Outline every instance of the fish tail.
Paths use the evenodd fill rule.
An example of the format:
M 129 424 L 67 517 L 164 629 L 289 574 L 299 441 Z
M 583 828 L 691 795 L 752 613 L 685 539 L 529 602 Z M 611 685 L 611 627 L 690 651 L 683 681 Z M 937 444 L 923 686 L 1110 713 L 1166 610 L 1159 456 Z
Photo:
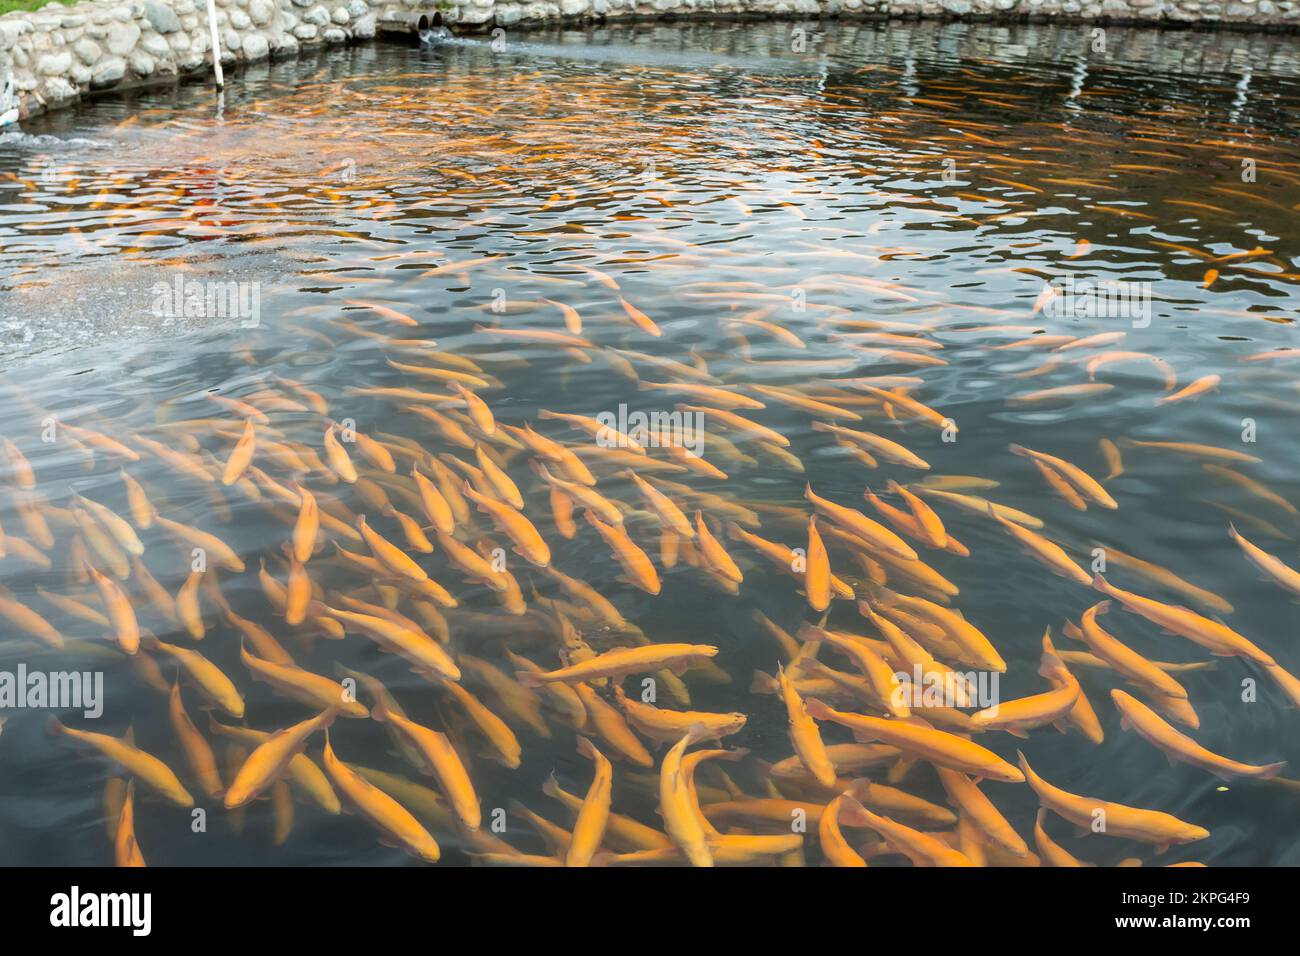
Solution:
M 776 683 L 775 678 L 768 674 L 760 670 L 754 670 L 749 690 L 752 693 L 771 693 Z
M 542 787 L 543 793 L 553 798 L 558 798 L 560 794 L 560 788 L 558 782 L 555 777 L 554 772 L 552 772 Z
M 1040 663 L 1038 670 L 1038 674 L 1044 678 L 1050 680 L 1059 675 L 1064 666 L 1063 662 L 1056 654 L 1049 651 L 1044 651 Z
M 818 698 L 805 698 L 805 706 L 808 714 L 816 719 L 827 720 L 832 719 L 833 715 L 832 709 Z
M 867 810 L 852 793 L 846 791 L 842 796 L 839 813 L 839 821 L 847 825 L 863 827 L 872 825 L 874 815 Z

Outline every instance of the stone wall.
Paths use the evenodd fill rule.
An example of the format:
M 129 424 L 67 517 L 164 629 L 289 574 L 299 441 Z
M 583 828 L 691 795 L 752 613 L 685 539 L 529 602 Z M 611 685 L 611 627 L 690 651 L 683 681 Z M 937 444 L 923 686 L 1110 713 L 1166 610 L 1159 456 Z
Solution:
M 137 85 L 172 82 L 182 75 L 212 70 L 211 38 L 205 3 L 192 0 L 145 0 L 136 3 L 93 0 L 72 5 L 51 3 L 37 11 L 0 16 L 0 72 L 10 75 L 15 104 L 23 116 L 69 104 L 85 93 Z M 305 45 L 337 44 L 376 36 L 376 12 L 366 0 L 331 0 L 328 6 L 315 0 L 217 0 L 222 63 L 231 69 L 238 63 L 293 56 Z
M 1202 24 L 1242 27 L 1300 29 L 1300 0 L 570 0 L 523 2 L 508 0 L 216 0 L 221 61 L 229 71 L 242 63 L 295 56 L 302 50 L 372 39 L 380 30 L 408 31 L 421 17 L 438 15 L 458 30 L 532 26 L 549 22 L 606 19 L 713 18 L 938 17 Z M 88 93 L 177 81 L 182 75 L 211 75 L 211 44 L 205 0 L 93 0 L 69 5 L 53 2 L 37 11 L 12 13 L 0 18 L 0 115 L 23 117 L 71 104 Z

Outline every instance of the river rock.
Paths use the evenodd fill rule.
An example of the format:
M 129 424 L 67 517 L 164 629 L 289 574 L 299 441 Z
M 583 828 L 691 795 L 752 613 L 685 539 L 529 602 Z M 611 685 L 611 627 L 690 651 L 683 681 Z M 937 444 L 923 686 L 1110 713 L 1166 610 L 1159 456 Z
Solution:
M 188 73 L 194 71 L 205 65 L 206 60 L 205 51 L 201 51 L 196 49 L 191 49 L 179 54 L 176 58 L 176 63 L 179 71 Z
M 176 12 L 170 7 L 156 0 L 144 0 L 143 6 L 146 19 L 157 32 L 163 34 L 172 33 L 181 30 L 181 22 Z
M 154 57 L 142 51 L 138 51 L 129 58 L 129 65 L 133 73 L 137 76 L 143 78 L 151 76 L 156 70 L 157 65 Z
M 133 22 L 117 23 L 110 29 L 105 44 L 110 53 L 121 56 L 128 53 L 134 48 L 140 37 L 141 32 L 138 26 Z
M 171 49 L 167 40 L 163 37 L 155 33 L 151 33 L 142 39 L 139 47 L 150 55 L 156 58 L 163 57 L 169 54 Z
M 297 39 L 290 33 L 276 33 L 270 39 L 272 58 L 287 58 L 298 55 L 300 49 L 300 45 Z
M 111 56 L 105 58 L 93 68 L 90 84 L 93 89 L 100 89 L 113 86 L 125 76 L 126 68 L 126 60 L 119 56 Z
M 62 76 L 50 76 L 40 84 L 39 91 L 45 103 L 53 105 L 62 105 L 76 99 L 79 94 L 78 89 Z
M 7 51 L 13 48 L 19 37 L 30 30 L 30 24 L 22 20 L 0 21 L 0 51 Z
M 245 59 L 251 62 L 266 59 L 269 55 L 270 46 L 269 42 L 263 34 L 254 32 L 243 38 L 243 50 Z
M 102 55 L 102 50 L 98 44 L 87 37 L 83 37 L 72 45 L 73 51 L 84 65 L 90 66 L 97 62 Z
M 41 55 L 36 64 L 36 74 L 53 77 L 67 73 L 73 64 L 72 53 L 65 51 L 45 53 Z

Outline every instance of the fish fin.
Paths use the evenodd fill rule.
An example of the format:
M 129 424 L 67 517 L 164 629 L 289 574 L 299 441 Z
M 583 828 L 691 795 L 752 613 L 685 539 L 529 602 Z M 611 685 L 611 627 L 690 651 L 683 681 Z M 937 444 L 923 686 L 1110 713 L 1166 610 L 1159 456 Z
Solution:
M 553 771 L 552 772 L 542 787 L 543 793 L 550 797 L 558 799 L 560 795 L 560 787 Z
M 873 785 L 871 781 L 865 778 L 861 778 L 852 781 L 847 788 L 842 793 L 860 801 L 870 795 Z
M 1020 739 L 1029 739 L 1029 734 L 1021 728 L 1013 726 L 1010 726 L 1003 729 L 1008 733 Z
M 838 818 L 839 822 L 849 826 L 866 827 L 871 825 L 869 813 L 856 797 L 847 792 L 842 795 Z
M 815 719 L 828 720 L 832 718 L 832 710 L 822 700 L 815 698 L 807 698 L 804 700 L 806 712 Z
M 776 682 L 772 676 L 760 670 L 754 670 L 749 689 L 750 693 L 761 693 L 768 694 L 773 692 L 773 686 Z
M 1258 779 L 1272 779 L 1278 775 L 1287 765 L 1287 761 L 1281 761 L 1276 763 L 1266 765 L 1265 771 L 1258 776 Z

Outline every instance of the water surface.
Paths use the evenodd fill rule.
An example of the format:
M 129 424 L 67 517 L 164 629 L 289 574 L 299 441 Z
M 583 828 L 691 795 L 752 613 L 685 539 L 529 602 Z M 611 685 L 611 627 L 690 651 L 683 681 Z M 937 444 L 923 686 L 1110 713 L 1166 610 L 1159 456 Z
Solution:
M 134 738 L 191 782 L 167 717 L 167 701 L 96 627 L 47 601 L 42 589 L 101 606 L 74 559 L 76 493 L 129 514 L 117 457 L 84 453 L 58 431 L 63 422 L 194 452 L 217 474 L 241 423 L 208 393 L 262 403 L 298 381 L 327 399 L 330 419 L 474 461 L 378 388 L 443 389 L 388 362 L 444 367 L 429 349 L 477 362 L 494 415 L 590 452 L 591 441 L 537 414 L 673 410 L 674 393 L 637 388 L 639 381 L 775 386 L 833 402 L 854 397 L 863 427 L 905 444 L 941 474 L 996 480 L 987 497 L 1042 518 L 1045 532 L 1088 567 L 1099 543 L 1164 567 L 1232 604 L 1224 620 L 1294 671 L 1296 604 L 1244 558 L 1227 525 L 1295 567 L 1297 478 L 1295 360 L 1252 357 L 1297 345 L 1300 48 L 1286 38 L 1107 30 L 1105 53 L 1085 29 L 976 25 L 772 25 L 615 28 L 461 41 L 430 52 L 383 44 L 249 70 L 219 104 L 200 86 L 91 102 L 0 137 L 0 344 L 5 434 L 32 461 L 39 485 L 0 493 L 0 525 L 46 557 L 10 546 L 0 581 L 70 641 L 56 654 L 6 630 L 2 667 L 104 670 L 107 701 L 100 720 L 64 713 L 68 725 Z M 693 709 L 747 713 L 749 725 L 727 742 L 752 754 L 726 772 L 749 795 L 765 794 L 764 764 L 791 754 L 779 700 L 750 691 L 753 671 L 774 672 L 782 649 L 752 623 L 758 609 L 791 632 L 813 615 L 789 578 L 724 533 L 731 514 L 709 497 L 695 500 L 745 572 L 734 596 L 686 563 L 664 569 L 658 598 L 630 587 L 590 527 L 564 540 L 526 456 L 493 442 L 563 572 L 592 584 L 648 639 L 718 645 L 718 672 L 686 674 Z M 245 574 L 213 573 L 232 608 L 277 634 L 303 668 L 330 675 L 339 662 L 379 677 L 417 721 L 450 730 L 470 765 L 486 814 L 517 801 L 567 826 L 568 813 L 541 793 L 550 772 L 579 794 L 591 779 L 568 728 L 550 716 L 548 739 L 517 725 L 524 760 L 517 771 L 495 765 L 446 695 L 358 634 L 337 642 L 282 622 L 258 585 L 259 561 L 281 578 L 292 509 L 182 475 L 148 452 L 126 466 L 162 514 L 218 535 L 245 557 Z M 1297 863 L 1298 801 L 1286 785 L 1224 781 L 1166 758 L 1120 725 L 1109 695 L 1116 675 L 1075 669 L 1106 730 L 1100 746 L 1047 726 L 1023 741 L 995 732 L 979 740 L 1009 760 L 1020 747 L 1044 777 L 1072 792 L 1166 811 L 1210 829 L 1209 839 L 1160 854 L 1126 839 L 1076 837 L 1057 819 L 1051 834 L 1086 861 L 1265 865 Z M 1006 699 L 1046 690 L 1036 668 L 1045 627 L 1062 649 L 1081 650 L 1060 631 L 1100 597 L 1025 556 L 988 517 L 934 504 L 971 556 L 917 548 L 960 592 L 954 603 L 1007 658 Z M 0 744 L 0 861 L 22 864 L 109 864 L 103 792 L 114 769 L 45 730 L 46 712 L 9 711 Z M 758 512 L 764 538 L 802 546 L 805 488 L 875 515 L 861 495 L 922 476 L 886 460 L 873 470 L 811 426 L 812 415 L 772 400 L 753 418 L 787 437 L 799 466 L 722 427 L 707 433 L 703 455 L 728 477 L 665 476 Z M 208 832 L 193 834 L 188 813 L 141 793 L 135 825 L 150 864 L 403 864 L 362 822 L 298 803 L 288 837 L 276 838 L 269 800 L 232 817 L 207 798 Z M 1258 667 L 1218 657 L 1215 668 L 1179 674 L 1201 723 L 1190 735 L 1213 751 L 1255 764 L 1299 758 L 1288 700 Z M 446 614 L 453 649 L 513 671 L 507 649 L 554 668 L 553 581 L 512 553 L 508 560 L 531 610 L 516 617 L 436 554 L 416 557 L 461 603 Z M 1193 442 L 1258 457 L 1229 466 L 1256 486 L 1207 470 L 1208 458 L 1123 446 L 1124 473 L 1105 483 L 1120 509 L 1074 510 L 1009 443 L 1049 452 L 1104 478 L 1101 439 Z M 201 645 L 138 598 L 142 624 L 164 640 L 199 648 L 247 694 L 247 726 L 274 730 L 311 714 L 248 679 L 235 633 L 208 598 Z M 1066 314 L 1042 290 L 1068 281 L 1117 282 L 1150 298 L 1138 319 Z M 400 541 L 399 525 L 331 473 L 268 457 L 255 462 L 286 486 L 296 479 Z M 1210 661 L 1207 651 L 1116 608 L 1106 626 L 1147 657 L 1170 662 Z M 347 720 L 330 737 L 342 759 L 415 778 L 376 723 Z M 846 380 L 887 375 L 958 426 L 957 434 L 883 410 Z M 190 574 L 190 552 L 154 529 L 142 532 L 148 569 L 173 594 Z M 656 827 L 653 773 L 616 762 L 615 808 Z M 556 302 L 579 311 L 586 345 L 571 350 L 502 340 L 482 328 L 564 332 Z M 368 578 L 334 557 L 331 543 L 308 564 L 319 587 L 372 599 Z M 278 403 L 267 415 L 277 437 L 322 451 L 323 417 Z M 235 289 L 232 309 L 166 314 L 176 282 Z M 983 785 L 1027 840 L 1036 804 L 1027 786 Z M 1109 578 L 1159 601 L 1188 603 L 1186 594 L 1116 566 Z M 605 496 L 642 507 L 620 464 L 595 467 Z M 1031 339 L 1123 333 L 1122 341 L 1058 352 Z M 53 542 L 42 547 L 16 505 L 47 502 Z M 832 566 L 865 596 L 876 592 L 848 551 L 832 550 Z M 513 812 L 501 839 L 531 854 L 545 846 Z M 1016 396 L 1095 381 L 1111 389 L 1024 404 Z M 835 602 L 829 626 L 870 634 L 851 601 Z M 919 767 L 900 786 L 943 804 L 933 772 Z M 1219 388 L 1173 405 L 1156 400 L 1210 374 Z M 598 651 L 630 639 L 579 619 L 578 628 Z M 658 562 L 657 529 L 641 514 L 628 529 Z M 469 861 L 455 831 L 433 828 L 449 864 Z M 502 538 L 481 515 L 460 532 L 466 543 Z M 631 324 L 619 298 L 653 318 L 658 338 Z M 1089 374 L 1088 359 L 1119 349 L 1156 358 L 1108 361 Z M 185 705 L 206 734 L 203 698 L 187 686 Z M 397 326 L 361 303 L 381 303 L 418 323 Z M 492 690 L 466 682 L 491 707 Z

